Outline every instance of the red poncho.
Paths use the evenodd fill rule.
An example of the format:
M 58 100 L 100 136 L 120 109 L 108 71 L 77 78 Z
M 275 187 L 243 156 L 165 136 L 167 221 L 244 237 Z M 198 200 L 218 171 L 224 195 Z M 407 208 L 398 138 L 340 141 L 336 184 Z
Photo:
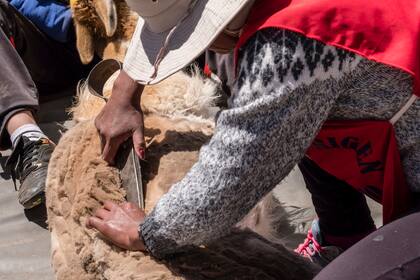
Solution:
M 414 78 L 414 94 L 420 97 L 420 2 L 412 0 L 382 0 L 378 1 L 354 0 L 259 0 L 253 7 L 237 47 L 238 50 L 256 31 L 266 28 L 273 27 L 291 30 L 328 44 L 354 52 L 368 59 L 399 68 L 411 74 Z M 306 154 L 327 172 L 344 181 L 382 203 L 384 208 L 383 218 L 386 223 L 402 215 L 409 207 L 409 193 L 402 167 L 392 125 L 386 121 L 327 121 Z

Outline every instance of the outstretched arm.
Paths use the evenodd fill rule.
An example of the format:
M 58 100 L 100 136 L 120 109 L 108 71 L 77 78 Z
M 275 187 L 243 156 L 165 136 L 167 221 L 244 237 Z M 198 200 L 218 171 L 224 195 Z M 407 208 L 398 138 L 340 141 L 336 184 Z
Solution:
M 161 257 L 177 250 L 182 246 L 192 244 L 199 245 L 226 234 L 237 222 L 247 214 L 256 203 L 285 177 L 302 157 L 328 115 L 339 94 L 341 73 L 337 56 L 332 68 L 324 68 L 320 59 L 316 68 L 311 75 L 309 66 L 296 76 L 291 69 L 296 61 L 305 61 L 305 51 L 299 51 L 303 37 L 279 30 L 267 30 L 261 32 L 248 43 L 242 53 L 236 90 L 231 101 L 231 108 L 222 112 L 217 121 L 215 132 L 209 143 L 201 149 L 199 159 L 183 180 L 173 186 L 169 192 L 161 198 L 152 212 L 141 226 L 141 233 L 147 248 L 154 256 Z M 325 47 L 317 42 L 306 39 L 305 43 L 321 48 L 321 57 L 330 50 L 335 51 L 333 47 Z M 287 56 L 281 54 L 288 54 L 292 61 L 287 69 Z M 286 40 L 296 39 L 295 47 Z

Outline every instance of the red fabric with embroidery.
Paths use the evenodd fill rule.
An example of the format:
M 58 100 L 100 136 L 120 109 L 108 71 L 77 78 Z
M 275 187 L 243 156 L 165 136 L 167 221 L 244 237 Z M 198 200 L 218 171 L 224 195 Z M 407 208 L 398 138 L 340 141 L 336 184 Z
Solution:
M 377 1 L 353 0 L 258 0 L 249 15 L 248 20 L 238 44 L 238 48 L 244 44 L 255 32 L 261 29 L 271 27 L 277 27 L 299 32 L 308 37 L 319 40 L 327 44 L 346 49 L 359 54 L 369 59 L 399 68 L 415 76 L 416 95 L 420 95 L 420 2 L 412 0 L 383 0 Z
M 420 2 L 409 0 L 385 0 L 377 1 L 355 0 L 259 0 L 253 7 L 236 49 L 237 51 L 257 31 L 265 28 L 274 27 L 286 29 L 301 33 L 310 38 L 357 53 L 369 59 L 399 68 L 411 74 L 415 82 L 414 93 L 420 97 Z M 407 186 L 392 125 L 386 121 L 327 121 L 306 154 L 324 170 L 370 196 L 377 201 L 383 204 L 383 219 L 385 224 L 401 216 L 409 207 L 409 190 Z
M 407 211 L 410 204 L 409 190 L 405 180 L 394 132 L 393 126 L 388 121 L 350 121 L 327 121 L 307 152 L 307 156 L 319 165 L 322 169 L 352 186 L 383 205 L 383 222 L 387 223 L 399 217 Z

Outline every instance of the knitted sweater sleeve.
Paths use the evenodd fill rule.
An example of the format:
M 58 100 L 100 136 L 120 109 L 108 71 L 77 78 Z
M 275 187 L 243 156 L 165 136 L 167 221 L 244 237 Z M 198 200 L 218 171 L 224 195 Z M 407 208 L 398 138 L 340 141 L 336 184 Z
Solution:
M 287 45 L 277 40 L 273 41 L 274 35 L 269 32 L 283 32 L 276 30 L 258 32 L 241 51 L 238 79 L 236 83 L 235 95 L 230 99 L 230 108 L 221 112 L 217 120 L 214 134 L 209 143 L 202 147 L 198 161 L 181 181 L 174 185 L 169 192 L 162 197 L 140 228 L 141 234 L 147 248 L 156 258 L 161 258 L 182 248 L 187 245 L 199 245 L 224 235 L 266 194 L 284 178 L 302 157 L 328 114 L 338 95 L 338 91 L 332 90 L 339 83 L 332 73 L 321 67 L 312 74 L 302 71 L 301 76 L 295 79 L 291 70 L 280 80 L 283 65 L 274 54 L 280 51 L 289 51 Z M 305 54 L 301 53 L 295 48 L 293 60 L 304 59 Z M 297 38 L 296 44 L 301 44 L 299 35 L 292 35 Z M 283 36 L 290 36 L 284 32 Z

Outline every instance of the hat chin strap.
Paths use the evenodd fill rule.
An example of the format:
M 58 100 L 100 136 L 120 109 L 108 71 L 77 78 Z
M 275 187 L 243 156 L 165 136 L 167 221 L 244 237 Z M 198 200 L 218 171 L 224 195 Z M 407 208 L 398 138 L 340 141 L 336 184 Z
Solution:
M 398 121 L 417 99 L 419 99 L 419 97 L 417 95 L 413 94 L 399 111 L 391 118 L 390 123 L 393 125 Z
M 172 27 L 166 37 L 163 45 L 160 49 L 153 65 L 154 69 L 154 71 L 150 77 L 151 80 L 146 83 L 149 84 L 156 78 L 158 71 L 159 66 L 161 62 L 166 54 L 169 43 L 170 40 L 172 36 L 181 23 L 186 19 L 191 12 L 193 8 L 198 0 L 192 0 L 186 12 L 178 21 L 174 27 Z

